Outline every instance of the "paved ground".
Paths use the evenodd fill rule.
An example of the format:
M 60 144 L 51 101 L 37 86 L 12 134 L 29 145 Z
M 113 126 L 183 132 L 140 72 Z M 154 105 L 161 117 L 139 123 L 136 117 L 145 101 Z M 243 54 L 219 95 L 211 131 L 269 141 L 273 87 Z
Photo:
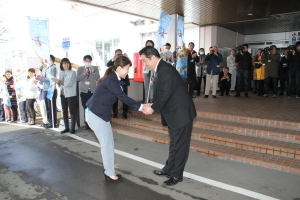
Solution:
M 225 96 L 223 97 L 219 97 L 217 92 L 217 97 L 215 100 L 210 94 L 209 98 L 203 98 L 204 94 L 201 92 L 201 96 L 194 99 L 197 111 L 217 113 L 221 114 L 236 115 L 250 117 L 268 119 L 287 121 L 294 122 L 300 122 L 300 99 L 292 98 L 288 98 L 285 96 L 278 96 L 277 98 L 273 98 L 270 96 L 267 98 L 263 98 L 251 93 L 249 93 L 250 98 L 245 98 L 243 92 L 239 98 L 233 96 L 236 94 L 234 92 L 230 92 L 230 97 Z
M 255 199 L 255 194 L 261 197 L 256 199 L 278 199 L 295 200 L 300 198 L 300 176 L 293 174 L 232 161 L 211 158 L 191 152 L 185 171 L 193 175 L 196 179 L 184 178 L 183 182 L 173 187 L 165 187 L 161 184 L 166 178 L 158 177 L 152 174 L 154 168 L 149 160 L 162 165 L 167 157 L 168 145 L 146 141 L 118 134 L 115 134 L 116 164 L 117 172 L 123 174 L 125 181 L 120 184 L 106 182 L 102 174 L 102 163 L 99 148 L 93 145 L 97 141 L 92 131 L 78 131 L 75 138 L 49 130 L 0 123 L 0 199 L 69 199 L 74 200 L 113 199 L 132 200 L 147 199 L 164 200 L 173 199 L 188 200 L 192 199 L 233 200 Z M 200 182 L 204 180 L 211 183 L 211 185 Z M 139 161 L 133 156 L 138 156 Z

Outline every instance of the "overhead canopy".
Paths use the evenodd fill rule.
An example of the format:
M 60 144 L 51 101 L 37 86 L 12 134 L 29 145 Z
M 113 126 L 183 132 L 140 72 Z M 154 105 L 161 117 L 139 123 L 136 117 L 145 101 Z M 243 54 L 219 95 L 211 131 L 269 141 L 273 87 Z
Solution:
M 256 34 L 282 32 L 286 32 L 300 30 L 300 0 L 294 0 L 282 1 L 276 0 L 71 0 L 74 2 L 83 3 L 99 7 L 122 12 L 148 18 L 154 20 L 158 20 L 161 12 L 164 12 L 168 14 L 178 14 L 185 17 L 185 23 L 190 23 L 203 26 L 210 25 L 216 25 L 244 34 Z

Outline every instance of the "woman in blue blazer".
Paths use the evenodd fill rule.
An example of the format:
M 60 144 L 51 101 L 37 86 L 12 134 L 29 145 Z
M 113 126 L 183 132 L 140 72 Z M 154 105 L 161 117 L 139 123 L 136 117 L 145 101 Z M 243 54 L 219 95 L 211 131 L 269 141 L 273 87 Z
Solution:
M 112 130 L 110 122 L 111 114 L 111 110 L 114 103 L 119 99 L 130 107 L 135 110 L 141 110 L 142 104 L 137 102 L 129 97 L 123 92 L 122 88 L 122 84 L 126 84 L 121 81 L 121 78 L 125 78 L 129 71 L 129 68 L 132 64 L 128 57 L 123 56 L 119 56 L 114 62 L 114 66 L 108 68 L 104 76 L 100 80 L 97 86 L 93 95 L 86 104 L 87 108 L 85 112 L 86 112 L 86 120 L 100 142 L 100 146 L 102 157 L 104 169 L 104 174 L 105 178 L 111 181 L 116 182 L 122 182 L 122 176 L 115 173 L 114 164 L 114 142 Z

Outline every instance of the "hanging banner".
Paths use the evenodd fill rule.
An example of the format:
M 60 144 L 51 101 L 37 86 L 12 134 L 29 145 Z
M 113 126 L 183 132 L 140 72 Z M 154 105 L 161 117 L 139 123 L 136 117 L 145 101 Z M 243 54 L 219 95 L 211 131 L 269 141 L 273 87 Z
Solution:
M 182 78 L 187 78 L 187 74 L 188 56 L 188 52 L 185 46 L 184 39 L 184 21 L 182 17 L 178 16 L 177 19 L 177 57 L 176 70 L 178 71 Z
M 12 72 L 14 80 L 14 84 L 16 93 L 17 101 L 19 102 L 26 101 L 26 99 L 23 92 L 24 90 L 24 86 L 25 86 L 28 74 L 28 72 L 27 57 L 26 52 L 19 50 L 13 50 L 12 55 L 13 55 L 12 62 Z
M 41 63 L 41 65 L 44 69 L 42 70 L 46 70 L 45 74 L 49 75 L 50 73 L 49 64 L 50 56 L 49 39 L 48 20 L 44 19 L 41 19 L 31 18 L 29 16 L 28 21 L 29 19 L 29 24 L 30 36 L 34 50 L 36 54 L 39 58 Z M 55 83 L 49 77 L 48 76 L 51 87 L 49 87 L 48 92 L 47 98 L 52 100 L 52 96 L 54 91 L 53 85 L 54 87 Z
M 168 15 L 164 13 L 161 13 L 159 25 L 157 37 L 157 48 L 160 53 L 164 52 L 163 51 L 163 47 L 167 42 L 167 41 L 172 24 L 174 19 Z

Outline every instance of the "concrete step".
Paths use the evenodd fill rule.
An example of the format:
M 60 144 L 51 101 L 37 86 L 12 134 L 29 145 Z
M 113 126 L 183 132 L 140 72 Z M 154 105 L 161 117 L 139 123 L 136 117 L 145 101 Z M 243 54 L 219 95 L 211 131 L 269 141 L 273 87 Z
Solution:
M 272 155 L 233 147 L 226 146 L 198 140 L 192 139 L 190 149 L 193 151 L 212 157 L 233 160 L 252 164 L 266 167 L 276 169 L 282 170 L 295 173 L 300 174 L 300 160 L 276 155 Z M 165 134 L 154 132 L 150 130 L 145 130 L 113 123 L 112 125 L 113 131 L 119 133 L 151 141 L 169 144 L 169 135 Z
M 252 136 L 283 141 L 295 143 L 300 143 L 300 130 L 294 130 L 281 128 L 281 129 L 278 128 L 256 125 L 242 123 L 226 121 L 218 120 L 214 119 L 202 118 L 198 116 L 194 121 L 194 127 L 211 130 L 224 132 L 237 134 L 242 135 Z M 140 118 L 145 119 L 151 121 L 161 121 L 159 114 L 147 115 L 142 114 L 144 113 L 134 111 L 130 114 L 136 118 Z
M 248 150 L 269 154 L 274 155 L 279 155 L 292 158 L 300 159 L 300 144 L 281 141 L 276 140 L 250 136 L 212 130 L 195 127 L 194 126 L 192 134 L 192 139 L 201 141 L 205 141 L 222 145 Z M 152 121 L 148 119 L 128 118 L 127 120 L 117 119 L 113 119 L 111 123 L 121 125 L 127 127 L 137 128 L 141 130 L 151 131 L 157 133 L 168 135 L 167 127 L 163 127 L 158 121 Z

